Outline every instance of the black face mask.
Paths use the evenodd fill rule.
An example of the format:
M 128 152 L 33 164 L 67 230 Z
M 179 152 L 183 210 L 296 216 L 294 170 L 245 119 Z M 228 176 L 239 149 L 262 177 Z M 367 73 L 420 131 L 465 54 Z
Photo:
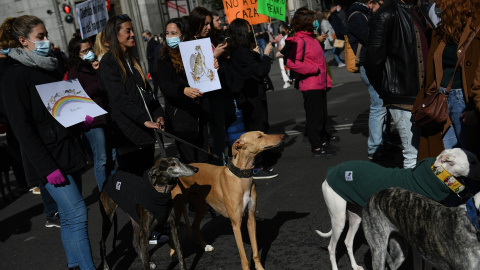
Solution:
M 286 32 L 285 31 L 281 31 L 282 36 L 285 36 L 286 34 Z

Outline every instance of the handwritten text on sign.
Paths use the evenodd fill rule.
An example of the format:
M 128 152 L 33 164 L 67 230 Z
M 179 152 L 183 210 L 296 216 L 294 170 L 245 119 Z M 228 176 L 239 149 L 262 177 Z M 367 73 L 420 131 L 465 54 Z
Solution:
M 278 19 L 282 21 L 285 21 L 286 0 L 258 0 L 258 13 Z
M 108 14 L 105 0 L 89 0 L 76 5 L 77 19 L 78 19 L 81 35 L 83 39 L 95 35 L 103 30 L 108 19 Z
M 241 18 L 247 20 L 251 25 L 263 23 L 269 21 L 268 17 L 257 12 L 257 0 L 223 0 L 225 10 L 227 17 L 230 22 L 237 18 Z

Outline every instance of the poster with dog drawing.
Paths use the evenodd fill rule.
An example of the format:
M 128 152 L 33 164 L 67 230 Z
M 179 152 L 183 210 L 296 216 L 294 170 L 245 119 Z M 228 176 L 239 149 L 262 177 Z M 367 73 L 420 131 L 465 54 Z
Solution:
M 45 106 L 51 115 L 61 124 L 65 127 L 68 127 L 84 121 L 86 116 L 96 117 L 107 113 L 90 98 L 79 83 L 78 79 L 63 81 L 39 85 L 35 85 L 39 95 Z
M 214 67 L 214 60 L 212 47 L 210 37 L 197 40 L 189 41 L 180 43 L 179 46 L 185 71 L 190 87 L 197 88 L 203 93 L 220 89 L 221 87 L 217 71 Z

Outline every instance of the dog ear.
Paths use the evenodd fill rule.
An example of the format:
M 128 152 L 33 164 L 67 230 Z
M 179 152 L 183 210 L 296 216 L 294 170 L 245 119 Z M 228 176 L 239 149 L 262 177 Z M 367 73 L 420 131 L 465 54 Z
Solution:
M 234 157 L 238 154 L 238 150 L 244 147 L 245 143 L 243 140 L 239 139 L 237 139 L 232 146 L 232 156 Z

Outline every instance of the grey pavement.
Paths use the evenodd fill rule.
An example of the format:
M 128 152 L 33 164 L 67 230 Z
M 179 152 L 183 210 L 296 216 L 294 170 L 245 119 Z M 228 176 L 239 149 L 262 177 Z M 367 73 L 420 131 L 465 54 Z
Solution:
M 276 60 L 270 75 L 277 90 L 268 93 L 269 115 L 272 133 L 285 133 L 289 135 L 283 145 L 272 151 L 273 167 L 279 176 L 273 179 L 256 181 L 258 197 L 257 208 L 257 234 L 261 261 L 266 269 L 330 269 L 330 265 L 327 247 L 329 240 L 320 238 L 313 230 L 329 231 L 331 226 L 328 213 L 321 194 L 321 186 L 328 168 L 347 160 L 367 160 L 368 113 L 369 103 L 368 93 L 358 74 L 350 74 L 343 68 L 331 66 L 335 84 L 328 94 L 328 103 L 330 131 L 341 137 L 341 141 L 335 144 L 342 149 L 335 156 L 326 158 L 315 158 L 311 156 L 309 143 L 303 141 L 305 117 L 301 92 L 293 88 L 284 89 Z M 66 269 L 66 257 L 62 247 L 59 228 L 46 228 L 41 197 L 30 193 L 19 194 L 17 189 L 17 199 L 4 204 L 0 198 L 0 269 Z M 184 225 L 180 228 L 187 269 L 241 269 L 238 252 L 229 219 L 218 216 L 214 218 L 207 216 L 202 223 L 202 234 L 207 242 L 216 248 L 213 252 L 205 253 L 193 237 L 185 240 Z M 141 263 L 131 245 L 131 224 L 126 214 L 121 210 L 117 210 L 119 227 L 115 253 L 112 249 L 112 232 L 107 242 L 107 262 L 115 269 L 141 269 Z M 101 232 L 101 220 L 98 202 L 98 192 L 92 169 L 83 174 L 83 195 L 88 206 L 89 222 L 88 226 L 93 256 L 96 266 L 100 266 L 99 244 Z M 157 269 L 179 269 L 170 259 L 168 245 L 151 246 L 151 260 L 157 264 Z M 355 241 L 354 251 L 359 264 L 371 270 L 371 258 L 363 234 L 359 232 Z M 337 254 L 340 269 L 351 269 L 343 242 L 344 233 L 338 245 Z M 386 166 L 401 166 L 401 155 L 398 146 L 391 149 L 396 158 Z M 242 230 L 247 257 L 251 259 L 251 250 L 245 223 Z M 167 154 L 174 155 L 176 151 L 168 138 Z M 10 176 L 15 189 L 14 176 Z M 409 269 L 408 264 L 401 269 Z

